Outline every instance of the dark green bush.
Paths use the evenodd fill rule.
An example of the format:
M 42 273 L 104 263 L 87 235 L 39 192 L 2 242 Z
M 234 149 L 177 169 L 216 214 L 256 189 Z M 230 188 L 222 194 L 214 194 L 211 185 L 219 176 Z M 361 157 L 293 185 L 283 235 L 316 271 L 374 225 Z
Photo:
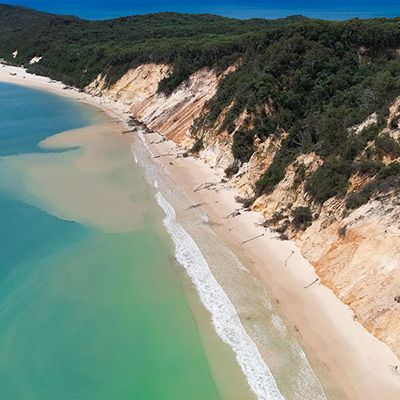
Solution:
M 390 124 L 390 128 L 392 129 L 396 129 L 399 128 L 400 116 L 400 115 L 399 115 L 395 117 L 391 120 Z
M 346 200 L 346 204 L 347 208 L 352 209 L 356 209 L 365 204 L 371 199 L 374 194 L 379 193 L 384 193 L 389 191 L 396 187 L 399 187 L 400 179 L 400 164 L 397 162 L 393 162 L 387 166 L 383 166 L 379 171 L 376 177 L 368 184 L 364 188 L 357 192 L 352 193 L 348 196 Z
M 348 180 L 351 174 L 351 165 L 347 160 L 335 159 L 331 159 L 319 167 L 310 177 L 307 181 L 305 188 L 306 192 L 310 194 L 314 200 L 320 203 L 323 203 L 330 198 L 336 196 L 345 194 L 347 190 Z
M 371 124 L 365 128 L 364 128 L 360 134 L 360 136 L 362 136 L 364 137 L 366 141 L 371 141 L 375 139 L 382 129 L 383 128 L 380 124 L 376 123 L 372 123 L 374 124 Z
M 356 209 L 367 203 L 369 201 L 371 194 L 371 192 L 367 191 L 362 191 L 358 192 L 355 192 L 350 194 L 346 199 L 346 207 L 349 209 Z
M 400 157 L 400 146 L 398 142 L 387 134 L 379 136 L 375 139 L 375 143 L 377 150 L 379 153 L 389 155 L 395 157 L 395 158 Z
M 293 217 L 292 222 L 293 226 L 297 229 L 305 229 L 309 226 L 311 225 L 313 218 L 312 213 L 309 207 L 298 207 L 293 210 Z
M 224 171 L 225 175 L 229 178 L 235 175 L 239 170 L 239 166 L 235 163 L 233 163 L 233 164 L 227 167 Z
M 254 135 L 253 131 L 249 131 L 239 130 L 233 136 L 232 151 L 235 159 L 243 163 L 248 161 L 252 155 L 254 151 Z
M 204 145 L 203 141 L 203 137 L 199 137 L 201 138 L 197 138 L 191 149 L 191 152 L 194 153 L 198 153 L 203 149 Z
M 397 162 L 393 162 L 391 163 L 385 167 L 381 168 L 381 169 L 378 174 L 378 179 L 380 180 L 384 180 L 390 177 L 397 176 L 399 176 L 400 174 L 400 164 Z
M 306 176 L 306 169 L 304 165 L 305 164 L 300 164 L 300 166 L 298 166 L 293 183 L 293 188 L 296 189 L 304 180 Z
M 285 176 L 286 168 L 295 157 L 295 154 L 290 152 L 278 151 L 274 158 L 272 163 L 266 171 L 256 183 L 256 193 L 258 196 L 262 194 L 269 194 L 273 191 L 276 186 Z
M 377 174 L 380 170 L 382 167 L 382 163 L 379 162 L 374 160 L 369 159 L 365 159 L 358 162 L 354 164 L 354 172 L 358 172 L 362 174 L 367 175 L 373 176 Z

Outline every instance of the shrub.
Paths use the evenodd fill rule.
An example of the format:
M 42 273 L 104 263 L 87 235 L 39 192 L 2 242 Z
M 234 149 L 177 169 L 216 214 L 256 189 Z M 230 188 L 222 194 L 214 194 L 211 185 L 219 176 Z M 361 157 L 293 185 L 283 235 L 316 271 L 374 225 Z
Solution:
M 338 228 L 338 234 L 339 238 L 344 238 L 346 236 L 347 230 L 347 225 L 344 225 Z
M 181 83 L 186 81 L 195 70 L 193 70 L 193 66 L 191 66 L 189 61 L 181 57 L 180 57 L 174 61 L 173 73 L 162 79 L 159 83 L 158 88 L 158 92 L 166 94 L 167 96 L 171 94 Z
M 382 163 L 379 162 L 374 160 L 368 159 L 366 159 L 354 164 L 354 168 L 355 172 L 358 172 L 365 175 L 373 176 L 377 174 L 382 167 Z
M 400 173 L 400 164 L 397 162 L 393 162 L 388 165 L 380 170 L 377 177 L 380 180 L 384 180 L 390 177 L 398 176 Z
M 262 194 L 271 194 L 274 189 L 279 182 L 284 178 L 285 174 L 285 169 L 278 164 L 273 163 L 256 183 L 256 193 L 259 197 Z
M 304 164 L 300 164 L 296 171 L 295 177 L 293 183 L 293 188 L 296 189 L 297 189 L 299 185 L 303 182 L 306 176 L 306 168 Z
M 293 226 L 297 229 L 305 229 L 309 226 L 311 225 L 313 219 L 312 214 L 312 213 L 309 207 L 298 207 L 293 210 L 293 217 L 292 222 Z
M 280 233 L 279 238 L 280 240 L 284 241 L 288 241 L 289 239 L 288 235 L 284 233 Z
M 202 137 L 201 137 L 196 140 L 191 149 L 191 152 L 194 153 L 198 153 L 202 150 L 204 146 L 203 139 Z
M 307 181 L 305 189 L 312 197 L 316 201 L 322 204 L 327 200 L 332 197 L 345 194 L 347 190 L 348 180 L 351 174 L 351 166 L 350 161 L 338 159 L 333 159 L 320 166 L 310 177 Z
M 346 205 L 348 209 L 356 209 L 365 204 L 370 200 L 374 193 L 378 193 L 380 192 L 384 193 L 389 191 L 396 187 L 399 187 L 400 179 L 400 164 L 397 162 L 393 162 L 387 166 L 381 168 L 374 180 L 369 183 L 361 190 L 357 192 L 352 193 L 347 197 L 346 201 Z
M 399 128 L 400 116 L 400 115 L 398 115 L 392 119 L 390 123 L 390 127 L 391 129 L 395 129 Z
M 236 196 L 235 199 L 235 201 L 241 204 L 242 204 L 243 208 L 249 208 L 255 200 L 255 198 L 243 198 L 239 196 Z
M 373 123 L 364 128 L 360 134 L 359 135 L 364 137 L 366 140 L 367 141 L 371 141 L 375 139 L 382 129 L 382 127 L 377 123 Z
M 232 151 L 235 159 L 243 163 L 247 162 L 251 157 L 254 151 L 254 135 L 252 131 L 248 131 L 238 130 L 233 136 Z
M 224 172 L 226 176 L 227 177 L 229 178 L 235 175 L 239 170 L 239 166 L 235 163 L 232 164 L 226 168 Z
M 388 135 L 386 134 L 387 135 L 378 136 L 375 140 L 375 144 L 377 148 L 378 152 L 385 154 L 390 155 L 396 158 L 400 156 L 400 146 L 397 141 Z
M 365 204 L 369 201 L 372 192 L 363 190 L 358 192 L 354 192 L 350 194 L 349 195 L 346 200 L 346 207 L 349 209 L 353 210 L 358 208 Z
M 298 149 L 290 149 L 289 144 L 290 139 L 287 139 L 283 144 L 281 149 L 276 153 L 270 166 L 256 183 L 256 193 L 258 196 L 262 194 L 270 194 L 275 188 L 278 183 L 284 178 L 286 171 L 287 166 L 293 161 L 298 153 Z

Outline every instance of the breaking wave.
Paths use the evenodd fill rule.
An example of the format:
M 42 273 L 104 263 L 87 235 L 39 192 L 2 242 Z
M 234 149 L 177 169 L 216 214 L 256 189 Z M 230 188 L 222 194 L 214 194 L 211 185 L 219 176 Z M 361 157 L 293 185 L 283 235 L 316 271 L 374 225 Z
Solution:
M 237 360 L 243 371 L 251 388 L 260 400 L 285 400 L 282 395 L 271 372 L 261 357 L 255 344 L 246 332 L 233 305 L 211 272 L 206 260 L 194 240 L 176 220 L 175 210 L 160 192 L 156 192 L 156 200 L 165 213 L 164 224 L 174 243 L 177 261 L 184 267 L 188 275 L 194 283 L 203 304 L 210 313 L 215 328 L 218 334 L 235 352 Z

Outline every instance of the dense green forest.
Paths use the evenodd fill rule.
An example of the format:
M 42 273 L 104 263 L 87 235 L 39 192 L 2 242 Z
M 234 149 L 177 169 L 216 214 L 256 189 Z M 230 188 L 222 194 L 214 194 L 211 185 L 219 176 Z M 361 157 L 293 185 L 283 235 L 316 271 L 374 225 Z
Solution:
M 112 82 L 121 77 L 129 68 L 144 62 L 162 62 L 174 64 L 174 74 L 162 84 L 165 91 L 171 91 L 191 74 L 202 67 L 226 68 L 245 52 L 250 41 L 249 34 L 268 27 L 278 26 L 297 21 L 298 17 L 273 21 L 261 20 L 242 21 L 211 15 L 200 15 L 165 13 L 126 17 L 103 21 L 90 21 L 68 16 L 60 16 L 33 11 L 25 8 L 0 5 L 0 57 L 22 64 L 37 54 L 43 55 L 44 59 L 40 64 L 30 67 L 33 72 L 40 73 L 80 87 L 86 86 L 101 72 L 108 71 L 108 79 Z M 11 53 L 18 47 L 18 55 L 16 59 L 12 58 Z
M 26 64 L 33 56 L 43 56 L 42 61 L 28 67 L 32 72 L 45 75 L 81 87 L 87 86 L 100 72 L 106 72 L 109 84 L 118 79 L 130 68 L 145 62 L 170 63 L 174 72 L 160 83 L 159 90 L 168 95 L 200 67 L 212 67 L 219 73 L 237 61 L 239 67 L 222 81 L 216 95 L 207 105 L 207 112 L 195 124 L 198 133 L 212 128 L 223 110 L 229 108 L 220 129 L 234 133 L 236 118 L 246 109 L 250 118 L 233 136 L 233 154 L 239 163 L 247 162 L 255 150 L 254 139 L 264 140 L 271 135 L 287 134 L 271 165 L 263 174 L 256 187 L 256 194 L 270 193 L 284 177 L 286 168 L 300 153 L 315 152 L 325 161 L 310 177 L 299 171 L 299 180 L 306 180 L 306 191 L 316 203 L 321 203 L 334 196 L 346 196 L 348 208 L 355 208 L 366 202 L 376 192 L 399 186 L 399 165 L 396 160 L 388 166 L 382 162 L 385 156 L 400 157 L 400 144 L 388 135 L 379 134 L 388 124 L 388 107 L 395 97 L 400 95 L 400 19 L 379 19 L 333 22 L 294 17 L 278 20 L 238 20 L 209 15 L 192 15 L 168 13 L 128 17 L 105 21 L 86 21 L 73 17 L 57 16 L 14 7 L 0 5 L 0 58 L 19 64 Z M 372 177 L 370 184 L 358 193 L 347 194 L 350 176 L 355 172 Z M 348 129 L 374 112 L 378 115 L 377 122 L 356 135 Z M 398 129 L 398 121 L 392 121 L 390 129 Z M 19 53 L 15 59 L 11 55 L 17 48 Z

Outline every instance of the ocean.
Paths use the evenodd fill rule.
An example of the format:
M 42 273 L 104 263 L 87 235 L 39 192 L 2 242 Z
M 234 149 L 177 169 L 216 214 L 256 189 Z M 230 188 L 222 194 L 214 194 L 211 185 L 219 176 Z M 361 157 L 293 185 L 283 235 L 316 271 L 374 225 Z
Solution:
M 102 129 L 105 117 L 95 110 L 52 94 L 0 83 L 0 305 L 0 400 L 29 400 L 189 399 L 208 400 L 223 398 L 213 375 L 198 327 L 187 300 L 168 237 L 162 227 L 162 212 L 132 160 L 129 147 L 109 125 Z M 228 360 L 225 367 L 239 375 L 232 350 L 226 349 Z M 240 375 L 239 383 L 252 399 L 244 377 Z M 50 136 L 55 140 L 44 148 L 38 144 Z M 96 150 L 92 152 L 85 147 L 88 143 Z M 223 344 L 214 333 L 216 343 Z M 65 136 L 54 134 L 69 131 Z M 95 134 L 89 129 L 96 125 Z
M 41 91 L 0 83 L 0 312 L 0 400 L 126 400 L 130 399 L 153 400 L 284 400 L 344 400 L 342 393 L 330 380 L 323 365 L 314 357 L 312 368 L 293 331 L 287 327 L 273 306 L 264 287 L 251 275 L 222 239 L 216 236 L 206 214 L 199 208 L 190 208 L 191 201 L 154 159 L 142 135 L 121 135 L 121 128 L 101 111 L 69 99 Z
M 140 1 L 136 0 L 88 0 L 84 1 L 78 0 L 61 1 L 39 0 L 6 0 L 8 4 L 22 5 L 32 8 L 53 13 L 75 15 L 89 19 L 105 19 L 129 15 L 171 11 L 187 13 L 208 13 L 237 18 L 279 18 L 294 15 L 303 15 L 308 17 L 325 19 L 340 20 L 354 18 L 393 17 L 400 15 L 400 5 L 399 0 L 383 0 L 379 1 L 369 0 L 339 0 L 335 1 L 301 0 L 249 0 L 245 2 L 237 0 L 222 0 L 217 2 L 209 0 L 198 2 L 189 2 L 182 0 L 167 1 L 155 0 Z

